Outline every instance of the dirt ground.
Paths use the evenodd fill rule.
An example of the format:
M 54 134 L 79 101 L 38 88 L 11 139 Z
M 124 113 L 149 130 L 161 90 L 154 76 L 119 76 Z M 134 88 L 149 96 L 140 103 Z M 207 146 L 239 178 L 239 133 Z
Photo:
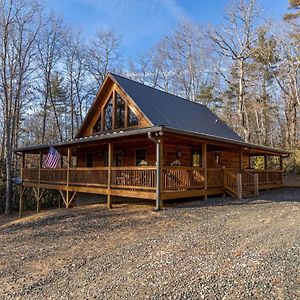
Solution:
M 108 211 L 104 205 L 42 211 L 37 214 L 27 214 L 22 220 L 7 219 L 0 215 L 0 299 L 300 299 L 300 188 L 286 188 L 261 194 L 258 198 L 249 198 L 239 202 L 227 198 L 176 202 L 169 205 L 161 212 L 153 212 L 153 206 L 148 203 L 115 204 L 113 209 Z

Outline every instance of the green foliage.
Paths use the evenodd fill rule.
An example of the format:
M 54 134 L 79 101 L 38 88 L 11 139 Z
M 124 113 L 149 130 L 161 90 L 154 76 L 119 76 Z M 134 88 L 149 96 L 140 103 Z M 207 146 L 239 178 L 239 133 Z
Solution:
M 296 174 L 300 174 L 300 149 L 298 149 L 293 152 L 290 157 L 284 160 L 285 162 L 285 169 L 287 173 Z
M 57 208 L 59 205 L 59 201 L 61 201 L 61 197 L 58 191 L 50 190 L 45 190 L 44 194 L 43 195 L 41 204 L 41 208 Z M 23 210 L 32 210 L 32 211 L 36 210 L 36 199 L 32 190 L 31 191 L 27 193 L 24 197 L 23 202 Z
M 260 156 L 253 156 L 255 157 L 251 157 L 251 167 L 255 169 L 264 169 L 264 157 Z

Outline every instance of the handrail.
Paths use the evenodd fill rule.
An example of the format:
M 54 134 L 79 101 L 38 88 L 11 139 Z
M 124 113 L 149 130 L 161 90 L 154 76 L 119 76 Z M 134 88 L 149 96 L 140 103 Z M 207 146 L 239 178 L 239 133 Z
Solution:
M 229 192 L 229 193 L 234 195 L 236 198 L 238 195 L 238 183 L 237 174 L 235 174 L 228 170 L 224 169 L 224 185 L 225 191 Z

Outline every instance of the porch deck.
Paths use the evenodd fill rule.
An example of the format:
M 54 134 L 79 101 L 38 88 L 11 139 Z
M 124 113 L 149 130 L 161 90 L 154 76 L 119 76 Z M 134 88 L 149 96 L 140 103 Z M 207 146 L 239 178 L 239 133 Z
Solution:
M 157 174 L 157 166 L 148 166 L 144 167 L 140 166 L 126 166 L 122 167 L 65 168 L 55 169 L 22 169 L 23 186 L 51 189 L 63 191 L 92 193 L 116 196 L 133 197 L 156 200 Z M 238 194 L 239 186 L 238 178 L 235 174 L 242 173 L 241 190 L 254 189 L 254 174 L 257 174 L 258 180 L 258 190 L 268 189 L 281 187 L 283 183 L 283 170 L 243 170 L 241 172 L 223 168 L 209 168 L 205 169 L 200 167 L 162 167 L 161 190 L 161 197 L 163 200 L 198 196 L 203 196 L 226 193 L 226 187 Z M 231 174 L 228 178 L 228 173 Z

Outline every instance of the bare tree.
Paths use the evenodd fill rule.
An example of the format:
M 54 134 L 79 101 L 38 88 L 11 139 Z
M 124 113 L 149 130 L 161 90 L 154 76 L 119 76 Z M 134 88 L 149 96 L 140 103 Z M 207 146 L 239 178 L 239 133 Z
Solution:
M 41 8 L 33 1 L 26 1 L 12 0 L 8 1 L 0 0 L 0 91 L 1 89 L 0 97 L 2 105 L 2 113 L 5 139 L 4 152 L 6 164 L 6 199 L 5 214 L 10 213 L 12 204 L 12 177 L 14 173 L 13 166 L 14 168 L 15 158 L 13 150 L 17 143 L 17 138 L 21 115 L 26 95 L 31 87 L 30 82 L 30 77 L 33 71 L 32 66 L 35 55 L 34 42 L 39 31 L 40 27 L 40 14 Z
M 42 104 L 43 110 L 42 128 L 41 143 L 45 142 L 46 133 L 47 117 L 50 106 L 53 111 L 56 127 L 60 140 L 64 139 L 63 138 L 59 122 L 59 116 L 58 116 L 51 92 L 51 79 L 54 75 L 57 66 L 61 58 L 63 52 L 64 46 L 64 37 L 63 22 L 61 18 L 57 18 L 54 14 L 51 14 L 46 20 L 43 25 L 41 32 L 36 42 L 38 50 L 38 57 L 37 64 L 40 72 L 41 78 L 41 85 L 39 88 L 39 90 L 43 96 Z
M 237 106 L 237 110 L 239 125 L 239 131 L 246 141 L 250 141 L 250 134 L 249 121 L 246 100 L 246 94 L 247 84 L 246 80 L 247 64 L 251 57 L 252 45 L 256 38 L 255 21 L 257 14 L 255 7 L 255 0 L 236 0 L 226 16 L 227 23 L 221 33 L 215 30 L 211 30 L 210 35 L 211 40 L 215 43 L 219 52 L 224 58 L 228 58 L 232 60 L 236 71 L 235 76 L 238 80 L 237 91 L 237 95 L 238 101 Z M 228 77 L 226 80 L 230 80 Z
M 102 83 L 104 79 L 108 72 L 115 72 L 120 70 L 120 55 L 119 51 L 120 43 L 120 38 L 117 34 L 112 31 L 97 31 L 95 38 L 91 40 L 88 48 L 87 55 L 87 66 L 88 70 L 96 84 L 95 89 L 97 90 Z

